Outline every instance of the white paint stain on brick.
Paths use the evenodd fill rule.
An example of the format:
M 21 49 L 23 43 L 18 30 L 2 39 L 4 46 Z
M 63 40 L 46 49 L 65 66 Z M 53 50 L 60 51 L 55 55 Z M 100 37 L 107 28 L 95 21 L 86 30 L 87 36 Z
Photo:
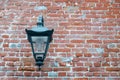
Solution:
M 96 48 L 96 50 L 97 52 L 102 54 L 103 52 L 104 54 L 104 49 L 102 48 Z
M 111 43 L 107 45 L 107 48 L 116 48 L 116 43 Z
M 48 76 L 51 77 L 57 77 L 58 75 L 58 73 L 56 72 L 51 71 L 53 72 L 48 72 Z
M 47 7 L 45 6 L 37 6 L 35 7 L 34 8 L 35 11 L 47 10 Z

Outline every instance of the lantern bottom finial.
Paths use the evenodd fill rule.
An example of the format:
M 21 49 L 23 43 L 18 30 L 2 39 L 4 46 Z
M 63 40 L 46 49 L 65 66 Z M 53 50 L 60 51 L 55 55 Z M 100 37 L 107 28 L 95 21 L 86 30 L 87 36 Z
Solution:
M 45 64 L 44 63 L 39 61 L 40 62 L 36 62 L 36 66 L 37 65 L 39 69 L 38 68 L 39 72 L 41 70 L 41 66 Z

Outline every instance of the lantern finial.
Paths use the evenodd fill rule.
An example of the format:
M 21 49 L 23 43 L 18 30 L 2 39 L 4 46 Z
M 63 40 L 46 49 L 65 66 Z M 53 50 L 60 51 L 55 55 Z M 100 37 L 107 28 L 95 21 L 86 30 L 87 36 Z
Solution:
M 37 26 L 40 27 L 44 27 L 44 20 L 42 15 L 39 15 L 37 22 Z

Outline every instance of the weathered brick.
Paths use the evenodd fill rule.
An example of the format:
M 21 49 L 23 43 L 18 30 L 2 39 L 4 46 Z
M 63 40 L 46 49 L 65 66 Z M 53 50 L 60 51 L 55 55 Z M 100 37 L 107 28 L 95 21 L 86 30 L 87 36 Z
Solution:
M 82 40 L 71 40 L 71 43 L 84 43 L 84 41 Z
M 60 72 L 59 71 L 58 76 L 63 76 L 61 77 L 66 76 L 66 72 Z
M 107 50 L 109 52 L 119 52 L 120 50 L 117 48 L 112 48 Z
M 106 68 L 106 71 L 120 71 L 120 68 Z
M 36 71 L 36 68 L 30 67 L 21 67 L 17 70 L 22 71 Z M 29 66 L 29 65 L 28 64 L 28 66 Z
M 98 2 L 98 0 L 84 0 L 87 2 Z
M 106 62 L 102 63 L 102 66 L 110 66 L 110 63 Z
M 25 73 L 24 71 L 24 76 L 32 76 L 32 72 L 28 71 L 26 71 Z
M 19 61 L 19 58 L 13 57 L 5 57 L 4 60 L 7 61 L 11 61 L 16 62 L 14 61 Z
M 102 43 L 102 41 L 100 40 L 87 40 L 88 43 Z
M 55 2 L 67 2 L 69 0 L 55 0 Z
M 70 52 L 70 49 L 68 48 L 64 49 L 60 48 L 62 49 L 57 49 L 54 51 L 59 52 Z
M 35 72 L 31 75 L 34 76 L 39 77 L 40 75 L 40 73 L 39 72 Z
M 52 68 L 41 68 L 41 71 L 46 72 L 52 71 Z
M 84 55 L 81 53 L 76 53 L 76 57 L 82 57 Z
M 88 80 L 88 78 L 76 78 L 73 80 Z
M 60 62 L 59 65 L 62 66 L 66 66 L 66 63 L 64 62 Z
M 66 67 L 64 68 L 65 67 L 61 68 L 54 68 L 54 71 L 69 71 L 71 69 Z
M 73 68 L 73 71 L 79 72 L 80 71 L 88 71 L 88 69 L 87 68 L 79 67 L 81 68 L 75 67 L 77 68 Z
M 120 3 L 120 1 L 119 0 L 115 0 L 116 3 Z
M 21 0 L 1 0 L 0 3 L 0 60 L 0 80 L 119 80 L 119 76 L 120 76 L 119 72 L 120 43 L 119 45 L 120 39 L 120 21 L 119 0 Z M 41 70 L 38 72 L 38 66 L 35 65 L 35 61 L 32 52 L 31 46 L 27 39 L 27 36 L 25 32 L 25 27 L 30 29 L 34 26 L 36 26 L 37 20 L 38 15 L 43 15 L 44 19 L 45 26 L 50 29 L 54 29 L 53 40 L 49 47 L 49 49 L 43 66 L 41 66 Z
M 2 35 L 2 38 L 9 38 L 9 35 Z
M 89 80 L 105 80 L 105 78 L 92 78 Z
M 99 68 L 95 67 L 91 67 L 90 70 L 90 72 L 100 72 L 104 71 L 104 68 L 97 67 Z
M 94 63 L 94 66 L 97 67 L 101 67 L 101 63 Z
M 93 55 L 89 53 L 85 53 L 84 56 L 87 57 L 91 57 Z

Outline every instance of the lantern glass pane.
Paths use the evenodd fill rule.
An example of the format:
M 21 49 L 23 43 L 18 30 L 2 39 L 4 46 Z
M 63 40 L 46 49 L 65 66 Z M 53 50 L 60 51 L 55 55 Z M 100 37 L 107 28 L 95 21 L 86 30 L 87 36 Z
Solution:
M 34 51 L 36 53 L 45 53 L 46 46 L 48 38 L 49 37 L 43 36 L 38 36 L 40 37 L 36 36 L 33 36 L 32 39 Z

